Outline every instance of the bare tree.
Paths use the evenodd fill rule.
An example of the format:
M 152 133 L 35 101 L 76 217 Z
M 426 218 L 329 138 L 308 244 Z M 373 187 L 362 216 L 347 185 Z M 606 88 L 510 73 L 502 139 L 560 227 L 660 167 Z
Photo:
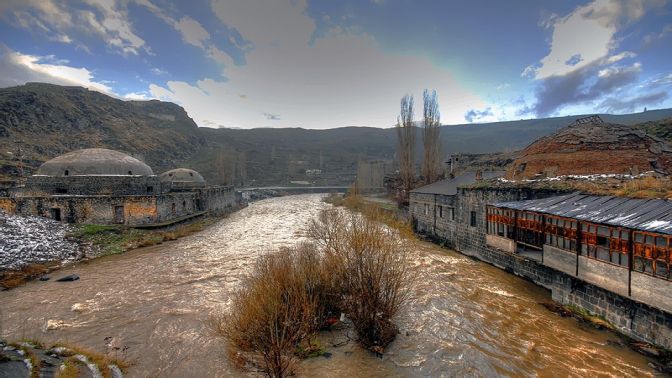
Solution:
M 322 212 L 317 220 L 312 222 L 308 233 L 322 251 L 324 268 L 336 282 L 322 285 L 329 288 L 327 292 L 335 293 L 339 296 L 338 306 L 352 321 L 360 342 L 364 347 L 377 353 L 382 353 L 384 349 L 396 336 L 398 329 L 393 320 L 410 298 L 414 276 L 411 268 L 410 255 L 411 250 L 407 240 L 403 239 L 398 232 L 369 217 L 356 214 L 347 214 L 337 209 L 330 209 Z
M 321 304 L 325 302 L 325 292 L 322 284 L 325 276 L 322 271 L 317 251 L 310 245 L 298 245 L 293 248 L 287 248 L 263 255 L 258 259 L 251 273 L 243 279 L 238 290 L 233 295 L 229 311 L 219 315 L 213 319 L 216 330 L 229 341 L 228 352 L 229 358 L 241 368 L 255 367 L 269 377 L 285 377 L 295 375 L 300 357 L 296 352 L 298 347 L 310 339 L 322 324 L 323 317 Z
M 238 177 L 240 184 L 240 186 L 244 186 L 247 180 L 247 163 L 246 156 L 245 152 L 239 152 L 237 158 L 238 156 L 237 163 Z
M 440 169 L 440 160 L 439 162 L 440 152 L 439 140 L 440 134 L 440 115 L 436 92 L 433 89 L 430 93 L 426 88 L 423 93 L 423 135 L 422 133 L 424 151 L 421 172 L 426 184 L 429 184 L 436 181 L 439 175 Z
M 213 164 L 216 172 L 217 181 L 221 184 L 226 185 L 233 185 L 236 171 L 236 154 L 231 150 L 222 146 L 217 152 L 213 160 Z
M 402 183 L 402 192 L 400 195 L 401 202 L 406 202 L 408 197 L 409 193 L 413 188 L 415 180 L 415 129 L 413 123 L 413 118 L 414 114 L 413 107 L 413 95 L 405 95 L 401 100 L 401 105 L 400 114 L 398 118 L 396 127 L 398 140 L 398 159 L 400 176 Z

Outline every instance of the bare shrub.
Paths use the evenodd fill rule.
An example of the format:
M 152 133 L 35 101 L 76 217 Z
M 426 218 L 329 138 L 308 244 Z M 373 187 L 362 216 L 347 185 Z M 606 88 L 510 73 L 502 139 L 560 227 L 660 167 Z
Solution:
M 409 246 L 398 232 L 368 217 L 345 213 L 337 209 L 330 209 L 322 212 L 317 220 L 311 224 L 309 234 L 321 248 L 324 256 L 325 271 L 331 272 L 333 281 L 329 285 L 338 297 L 338 305 L 352 321 L 360 342 L 365 347 L 379 353 L 395 338 L 398 331 L 393 319 L 409 298 L 412 276 L 409 264 Z
M 353 323 L 361 344 L 372 351 L 382 353 L 384 347 L 394 339 L 398 331 L 392 320 L 409 297 L 411 277 L 408 261 L 409 249 L 399 232 L 370 218 L 354 214 L 349 215 L 337 209 L 322 211 L 317 220 L 313 221 L 309 230 L 313 243 L 306 243 L 261 256 L 257 261 L 251 273 L 243 279 L 239 288 L 233 296 L 228 312 L 216 317 L 214 326 L 229 342 L 228 352 L 230 360 L 240 367 L 254 367 L 271 377 L 284 377 L 295 373 L 301 352 L 311 352 L 311 337 L 324 326 L 328 316 L 345 312 Z
M 309 339 L 319 328 L 322 323 L 325 299 L 322 282 L 323 278 L 319 257 L 311 245 L 301 245 L 294 248 L 286 248 L 274 253 L 263 255 L 258 259 L 252 272 L 242 282 L 238 291 L 234 294 L 230 310 L 215 320 L 217 330 L 229 341 L 229 358 L 240 366 L 253 366 L 259 369 L 265 374 L 272 377 L 285 377 L 295 373 L 298 357 L 295 353 L 298 346 Z

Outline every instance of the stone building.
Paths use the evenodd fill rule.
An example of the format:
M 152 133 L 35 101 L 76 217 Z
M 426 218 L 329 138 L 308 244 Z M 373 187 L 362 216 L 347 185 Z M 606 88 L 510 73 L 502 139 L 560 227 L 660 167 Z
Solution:
M 441 186 L 418 188 L 410 196 L 410 212 L 417 230 L 463 253 L 525 278 L 550 290 L 555 301 L 580 307 L 605 318 L 621 332 L 634 338 L 672 349 L 672 287 L 670 272 L 672 241 L 672 203 L 667 200 L 640 200 L 602 196 L 588 196 L 556 189 L 533 188 L 525 185 L 457 185 L 455 190 L 441 192 Z
M 217 213 L 229 211 L 235 204 L 235 194 L 232 186 L 220 187 L 208 186 L 202 176 L 196 171 L 180 168 L 169 171 L 157 177 L 150 167 L 139 160 L 120 152 L 106 149 L 94 148 L 74 151 L 57 157 L 42 164 L 34 175 L 29 177 L 25 186 L 11 190 L 8 196 L 0 198 L 0 209 L 12 214 L 43 216 L 71 223 L 122 224 L 135 226 L 168 224 L 207 213 Z
M 457 222 L 456 218 L 457 194 L 459 186 L 470 185 L 482 179 L 490 179 L 503 176 L 504 171 L 490 171 L 482 172 L 466 171 L 452 178 L 441 180 L 425 186 L 410 191 L 410 211 L 413 217 L 415 228 L 422 233 L 428 233 L 447 242 L 449 247 L 453 247 L 454 238 Z

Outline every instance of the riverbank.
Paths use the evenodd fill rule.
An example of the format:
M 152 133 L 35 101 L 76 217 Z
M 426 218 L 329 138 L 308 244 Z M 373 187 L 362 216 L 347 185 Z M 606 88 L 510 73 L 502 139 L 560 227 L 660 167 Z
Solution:
M 569 318 L 583 325 L 610 332 L 618 336 L 617 344 L 645 356 L 650 359 L 649 366 L 659 372 L 666 374 L 672 374 L 672 352 L 661 347 L 634 339 L 625 334 L 601 315 L 592 313 L 581 307 L 574 305 L 563 305 L 556 302 L 540 302 L 539 304 L 559 316 Z M 370 200 L 365 197 L 356 196 L 330 196 L 325 198 L 325 202 L 338 206 L 342 206 L 352 211 L 356 211 L 386 224 L 411 237 L 435 244 L 442 248 L 446 248 L 445 240 L 415 233 L 409 220 L 403 216 L 403 212 L 384 201 Z M 464 254 L 470 258 L 481 261 L 481 259 Z M 520 277 L 526 279 L 524 275 Z M 536 284 L 532 279 L 530 281 Z
M 231 297 L 260 255 L 304 240 L 311 220 L 330 207 L 319 195 L 299 195 L 259 201 L 198 233 L 163 244 L 108 256 L 61 269 L 58 274 L 78 274 L 82 279 L 68 283 L 32 281 L 13 290 L 0 292 L 2 335 L 7 340 L 38 339 L 49 345 L 63 341 L 105 354 L 104 338 L 111 335 L 119 346 L 127 346 L 128 375 L 141 377 L 240 376 L 240 371 L 228 361 L 226 341 L 214 333 L 210 325 L 211 315 L 229 308 Z M 650 377 L 659 374 L 647 364 L 651 361 L 621 344 L 615 334 L 555 315 L 538 303 L 550 301 L 548 291 L 518 277 L 445 248 L 420 241 L 415 243 L 412 266 L 417 273 L 412 301 L 397 319 L 401 331 L 381 359 L 358 346 L 351 331 L 321 333 L 316 341 L 331 356 L 301 360 L 299 376 L 344 376 L 348 377 L 377 376 L 594 376 L 598 375 Z
M 0 290 L 8 290 L 34 279 L 48 279 L 48 274 L 67 265 L 113 254 L 119 254 L 138 248 L 151 246 L 174 240 L 200 231 L 226 216 L 204 216 L 166 227 L 154 229 L 138 229 L 121 225 L 97 225 L 91 224 L 71 225 L 39 217 L 30 217 L 10 216 L 0 212 L 0 237 L 2 244 L 0 248 Z
M 6 342 L 0 339 L 0 377 L 39 377 L 44 378 L 61 377 L 85 377 L 122 378 L 128 365 L 120 357 L 125 352 L 115 350 L 112 346 L 105 355 L 99 354 L 82 348 L 57 344 L 46 346 L 35 340 L 24 340 L 16 342 Z

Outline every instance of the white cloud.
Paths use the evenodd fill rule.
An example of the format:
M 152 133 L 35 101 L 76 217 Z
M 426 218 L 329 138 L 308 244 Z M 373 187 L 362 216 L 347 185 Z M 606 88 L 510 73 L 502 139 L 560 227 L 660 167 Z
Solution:
M 108 94 L 114 95 L 111 88 L 100 80 L 96 81 L 93 76 L 92 72 L 85 68 L 79 68 L 68 66 L 64 64 L 48 63 L 49 61 L 56 62 L 57 60 L 52 56 L 44 57 L 22 54 L 0 45 L 0 71 L 4 73 L 0 78 L 0 87 L 12 86 L 25 84 L 27 82 L 44 82 L 63 85 L 72 85 L 81 86 Z
M 150 92 L 154 97 L 182 104 L 199 125 L 223 125 L 229 127 L 294 127 L 323 128 L 356 125 L 391 127 L 395 122 L 401 96 L 408 92 L 420 98 L 423 88 L 437 89 L 441 105 L 442 121 L 446 123 L 461 123 L 466 110 L 485 106 L 481 99 L 460 87 L 449 72 L 432 64 L 429 60 L 419 56 L 392 55 L 383 52 L 372 37 L 366 35 L 330 34 L 326 37 L 318 39 L 311 45 L 286 47 L 270 45 L 259 45 L 246 56 L 247 65 L 227 68 L 226 81 L 217 79 L 204 79 L 193 85 L 185 82 L 171 81 L 164 86 L 150 85 Z M 282 114 L 281 119 L 270 122 L 264 114 Z
M 564 17 L 553 16 L 544 23 L 553 29 L 549 54 L 537 64 L 529 66 L 523 72 L 523 76 L 532 76 L 537 79 L 543 79 L 557 75 L 565 75 L 571 72 L 581 69 L 609 56 L 617 44 L 615 36 L 621 26 L 640 19 L 649 7 L 658 6 L 665 2 L 661 0 L 595 0 L 588 4 L 578 7 L 568 15 Z M 610 58 L 616 61 L 626 57 L 628 53 L 623 53 Z
M 196 20 L 188 16 L 184 16 L 178 21 L 169 15 L 161 8 L 155 5 L 149 0 L 135 0 L 140 4 L 148 8 L 152 13 L 171 26 L 181 34 L 183 40 L 187 43 L 198 47 L 204 51 L 206 56 L 225 66 L 230 66 L 234 65 L 234 59 L 227 53 L 218 48 L 214 43 L 209 32 Z
M 175 25 L 175 28 L 182 34 L 183 38 L 186 42 L 201 48 L 205 48 L 203 43 L 210 39 L 210 35 L 203 27 L 199 22 L 190 17 L 186 16 L 180 19 Z
M 124 95 L 124 99 L 133 100 L 148 100 L 153 98 L 146 92 L 131 92 Z
M 212 7 L 217 17 L 225 24 L 238 30 L 245 39 L 252 42 L 256 47 L 272 46 L 293 47 L 300 47 L 308 44 L 316 26 L 314 20 L 306 16 L 306 0 L 276 0 L 272 1 L 256 0 L 212 0 Z
M 112 48 L 125 54 L 137 54 L 142 50 L 149 51 L 143 39 L 133 32 L 126 8 L 127 1 L 113 0 L 82 0 L 96 11 L 73 8 L 74 2 L 56 2 L 52 0 L 11 0 L 0 3 L 0 14 L 11 17 L 17 25 L 26 29 L 44 33 L 49 39 L 64 43 L 73 43 L 72 32 L 76 32 L 96 35 Z

